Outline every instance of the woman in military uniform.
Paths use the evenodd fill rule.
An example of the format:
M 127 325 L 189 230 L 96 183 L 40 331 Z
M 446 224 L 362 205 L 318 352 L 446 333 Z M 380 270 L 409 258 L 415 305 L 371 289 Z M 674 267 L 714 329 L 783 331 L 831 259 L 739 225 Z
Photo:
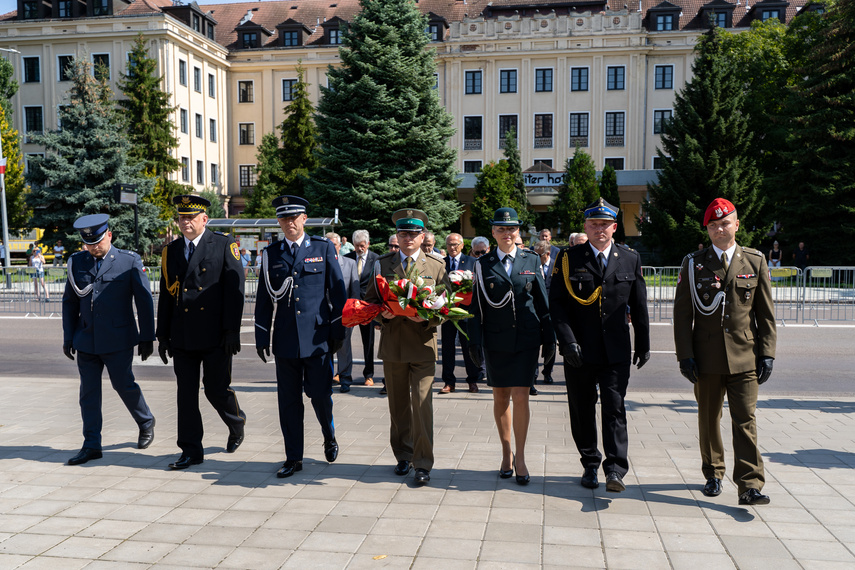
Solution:
M 525 445 L 529 423 L 529 389 L 537 366 L 539 350 L 542 344 L 544 359 L 555 351 L 555 336 L 550 317 L 544 280 L 539 267 L 539 256 L 516 247 L 520 224 L 516 211 L 511 208 L 500 208 L 494 213 L 492 234 L 499 248 L 477 260 L 472 311 L 474 316 L 468 323 L 470 334 L 470 354 L 474 362 L 480 366 L 482 346 L 486 363 L 488 385 L 493 388 L 494 414 L 502 447 L 502 460 L 499 472 L 500 477 L 509 478 L 516 472 L 516 483 L 527 484 L 530 478 L 525 459 Z M 511 439 L 513 430 L 516 454 L 512 454 Z M 513 400 L 513 411 L 509 406 Z

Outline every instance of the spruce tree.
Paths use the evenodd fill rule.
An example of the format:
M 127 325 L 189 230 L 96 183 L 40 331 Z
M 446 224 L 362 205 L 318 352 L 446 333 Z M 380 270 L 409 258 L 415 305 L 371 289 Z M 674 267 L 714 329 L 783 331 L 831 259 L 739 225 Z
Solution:
M 14 79 L 14 66 L 5 57 L 0 57 L 0 106 L 5 112 L 6 116 L 11 117 L 13 111 L 10 102 L 11 99 L 18 91 L 19 84 Z
M 215 190 L 207 187 L 205 190 L 199 193 L 199 196 L 206 199 L 211 202 L 211 206 L 207 208 L 206 214 L 212 219 L 225 218 L 226 214 L 224 206 L 224 197 Z
M 558 189 L 558 193 L 549 210 L 552 215 L 551 223 L 560 226 L 563 234 L 568 235 L 573 232 L 580 231 L 584 223 L 584 210 L 587 205 L 599 198 L 599 191 L 595 167 L 591 158 L 584 150 L 577 146 L 573 158 L 565 161 L 565 177 Z
M 501 160 L 497 163 L 491 162 L 484 166 L 477 176 L 477 181 L 475 186 L 473 202 L 470 206 L 470 222 L 478 235 L 484 236 L 493 241 L 490 221 L 493 217 L 495 210 L 504 207 L 510 207 L 515 192 L 513 175 L 506 160 Z
M 157 237 L 165 224 L 158 218 L 158 208 L 147 201 L 155 181 L 141 175 L 141 164 L 130 164 L 127 157 L 131 146 L 114 109 L 102 102 L 103 90 L 91 75 L 91 66 L 85 58 L 75 58 L 71 65 L 71 85 L 68 104 L 60 110 L 61 130 L 30 136 L 34 143 L 45 147 L 46 155 L 31 158 L 28 179 L 31 189 L 26 201 L 33 210 L 30 226 L 45 228 L 45 243 L 51 245 L 59 238 L 73 247 L 80 244 L 79 233 L 73 229 L 73 222 L 84 214 L 109 213 L 114 244 L 119 248 L 134 249 L 134 215 L 132 206 L 116 203 L 114 190 L 118 183 L 137 184 L 140 246 L 144 252 L 157 243 Z
M 404 208 L 417 208 L 429 213 L 429 229 L 440 231 L 459 219 L 463 207 L 456 199 L 457 173 L 454 165 L 456 152 L 448 143 L 454 131 L 451 116 L 442 106 L 434 86 L 436 65 L 434 50 L 428 49 L 427 20 L 416 8 L 412 0 L 360 0 L 361 10 L 344 30 L 342 47 L 339 51 L 342 65 L 328 70 L 329 88 L 321 86 L 322 97 L 316 117 L 321 165 L 310 179 L 307 195 L 321 213 L 330 214 L 338 207 L 343 221 L 341 233 L 348 236 L 355 229 L 367 229 L 372 235 L 385 236 L 390 232 L 392 212 Z
M 722 35 L 728 33 L 714 27 L 703 36 L 696 47 L 697 56 L 692 67 L 693 77 L 676 96 L 673 119 L 666 124 L 657 153 L 664 164 L 656 184 L 648 184 L 649 199 L 643 201 L 643 215 L 639 221 L 643 241 L 658 257 L 658 263 L 678 264 L 684 255 L 696 249 L 698 243 L 709 241 L 702 223 L 704 210 L 713 199 L 721 197 L 729 200 L 736 206 L 741 223 L 737 241 L 743 245 L 753 245 L 766 232 L 756 214 L 762 205 L 759 173 L 750 151 L 752 135 L 748 128 L 748 118 L 743 111 L 745 94 L 732 64 L 724 52 Z
M 530 210 L 521 162 L 516 130 L 512 128 L 505 133 L 505 142 L 504 155 L 508 165 L 508 171 L 512 175 L 514 182 L 514 189 L 509 206 L 514 208 L 517 212 L 523 228 L 534 224 L 535 218 L 534 212 Z
M 29 190 L 25 183 L 24 176 L 24 167 L 18 134 L 17 130 L 10 125 L 4 110 L 0 105 L 0 137 L 2 137 L 2 154 L 6 161 L 5 184 L 7 208 L 7 218 L 10 228 L 21 229 L 27 225 L 31 213 L 27 206 L 25 198 L 26 194 Z
M 297 69 L 298 79 L 295 85 L 293 101 L 285 108 L 286 117 L 279 128 L 281 133 L 281 147 L 279 153 L 282 169 L 281 194 L 304 196 L 308 177 L 319 165 L 317 153 L 317 129 L 313 120 L 314 110 L 308 94 L 308 84 L 304 82 L 305 69 L 298 63 Z
M 258 147 L 256 170 L 257 174 L 256 183 L 249 197 L 243 216 L 249 218 L 272 218 L 276 217 L 275 209 L 272 205 L 272 200 L 282 194 L 282 176 L 284 172 L 282 161 L 281 150 L 278 145 L 278 139 L 275 133 L 270 132 L 263 135 L 261 143 Z
M 617 177 L 615 169 L 608 164 L 603 168 L 599 182 L 599 195 L 606 201 L 619 209 L 621 205 L 617 181 Z M 624 212 L 619 210 L 617 220 L 617 229 L 614 234 L 614 240 L 619 243 L 624 242 L 626 237 L 624 222 L 623 217 Z
M 855 235 L 855 85 L 855 0 L 839 0 L 823 17 L 824 23 L 806 56 L 807 62 L 797 73 L 804 78 L 787 103 L 789 118 L 788 150 L 782 153 L 783 173 L 777 180 L 775 198 L 779 220 L 791 246 L 803 240 L 811 252 L 811 264 L 851 265 L 855 262 L 855 251 L 840 244 L 849 244 Z M 829 228 L 833 229 L 833 239 L 828 239 Z
M 177 108 L 170 105 L 171 94 L 161 90 L 162 77 L 155 75 L 158 61 L 148 56 L 143 35 L 139 33 L 128 56 L 127 71 L 120 73 L 119 88 L 126 98 L 118 101 L 126 121 L 128 137 L 131 143 L 129 157 L 134 161 L 142 161 L 144 174 L 156 178 L 156 185 L 146 200 L 160 208 L 161 219 L 170 220 L 174 218 L 175 210 L 172 200 L 173 196 L 181 193 L 183 187 L 175 181 L 169 179 L 169 175 L 182 167 L 181 162 L 172 155 L 178 144 L 175 126 L 171 117 Z

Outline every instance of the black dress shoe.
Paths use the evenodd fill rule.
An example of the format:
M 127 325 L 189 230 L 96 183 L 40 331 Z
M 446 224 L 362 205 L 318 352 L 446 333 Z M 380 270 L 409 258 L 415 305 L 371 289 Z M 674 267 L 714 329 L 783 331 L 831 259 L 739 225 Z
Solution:
M 302 461 L 286 460 L 281 468 L 277 472 L 276 476 L 279 478 L 284 478 L 289 477 L 293 475 L 297 472 L 302 470 Z
M 203 463 L 203 458 L 195 458 L 182 454 L 176 462 L 169 464 L 169 467 L 174 470 L 181 470 L 186 469 L 192 465 L 195 465 Z
M 595 489 L 599 487 L 598 477 L 597 473 L 597 469 L 592 467 L 586 467 L 581 478 L 581 486 L 591 489 Z
M 324 453 L 326 460 L 330 463 L 334 462 L 338 455 L 339 448 L 337 443 L 334 438 L 324 443 Z
M 340 391 L 340 393 L 347 393 L 351 391 L 351 389 L 350 385 L 345 384 L 341 384 L 339 389 Z
M 68 465 L 79 465 L 95 459 L 99 459 L 103 457 L 102 452 L 99 450 L 83 447 L 74 457 L 70 458 L 67 462 Z
M 712 477 L 708 478 L 703 488 L 702 492 L 705 496 L 712 497 L 719 496 L 722 491 L 721 480 L 717 478 Z
M 626 488 L 621 476 L 615 472 L 609 472 L 606 477 L 606 490 L 610 492 L 623 492 Z
M 770 497 L 761 493 L 758 489 L 749 489 L 739 496 L 739 505 L 765 505 L 770 503 Z
M 408 474 L 412 468 L 412 466 L 410 462 L 406 460 L 400 460 L 396 465 L 394 469 L 394 473 L 400 476 L 404 476 Z
M 239 432 L 230 434 L 227 441 L 226 450 L 227 453 L 234 453 L 242 443 L 244 440 L 244 430 L 242 427 Z
M 530 395 L 533 396 L 537 396 L 538 394 L 538 390 L 533 386 L 531 386 L 530 389 Z
M 379 392 L 380 395 L 387 395 L 387 389 L 385 385 L 383 385 L 383 386 Z
M 424 469 L 418 468 L 415 471 L 414 481 L 416 485 L 426 485 L 430 480 L 430 476 L 428 471 Z
M 545 384 L 552 384 L 555 382 L 554 381 L 551 375 L 544 375 L 543 382 Z
M 150 428 L 140 429 L 138 439 L 138 449 L 145 449 L 149 447 L 153 441 L 154 435 L 154 431 L 155 421 L 153 418 Z

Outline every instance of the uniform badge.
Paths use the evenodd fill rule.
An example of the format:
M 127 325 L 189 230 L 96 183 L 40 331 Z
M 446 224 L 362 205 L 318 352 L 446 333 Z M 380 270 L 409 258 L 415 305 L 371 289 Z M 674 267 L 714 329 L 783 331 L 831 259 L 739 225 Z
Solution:
M 695 266 L 696 270 L 698 270 L 699 271 L 703 269 L 703 265 L 699 264 L 696 264 Z
M 494 288 L 494 283 L 490 283 L 489 286 L 491 289 Z
M 323 262 L 324 258 L 322 257 L 315 257 L 311 258 L 308 258 L 304 259 L 304 263 L 312 263 Z
M 720 282 L 716 282 L 711 284 L 712 287 L 718 289 L 721 287 L 721 283 Z
M 534 275 L 534 272 L 533 272 L 529 270 L 524 270 L 519 273 L 521 275 Z
M 703 299 L 706 301 L 708 301 L 710 296 L 709 297 L 709 293 L 705 293 L 703 296 Z
M 750 299 L 751 297 L 751 293 L 750 291 L 746 291 L 745 296 L 744 296 L 746 301 Z
M 238 247 L 239 246 L 235 243 L 233 241 L 230 245 L 230 249 L 232 254 L 235 258 L 236 260 L 240 260 L 240 255 Z

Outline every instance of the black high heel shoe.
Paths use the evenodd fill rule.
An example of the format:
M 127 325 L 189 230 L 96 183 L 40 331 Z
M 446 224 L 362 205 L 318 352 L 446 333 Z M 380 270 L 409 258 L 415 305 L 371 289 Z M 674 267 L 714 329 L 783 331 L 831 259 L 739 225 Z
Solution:
M 499 473 L 499 477 L 503 479 L 507 479 L 512 477 L 514 473 L 514 469 L 513 458 L 512 460 L 512 464 L 511 469 L 510 469 L 506 471 L 501 469 L 501 465 L 500 468 Z
M 522 485 L 527 485 L 530 481 L 530 474 L 522 475 L 517 474 L 515 478 L 517 484 Z M 514 470 L 516 470 L 515 463 L 515 456 L 514 454 L 513 463 Z

